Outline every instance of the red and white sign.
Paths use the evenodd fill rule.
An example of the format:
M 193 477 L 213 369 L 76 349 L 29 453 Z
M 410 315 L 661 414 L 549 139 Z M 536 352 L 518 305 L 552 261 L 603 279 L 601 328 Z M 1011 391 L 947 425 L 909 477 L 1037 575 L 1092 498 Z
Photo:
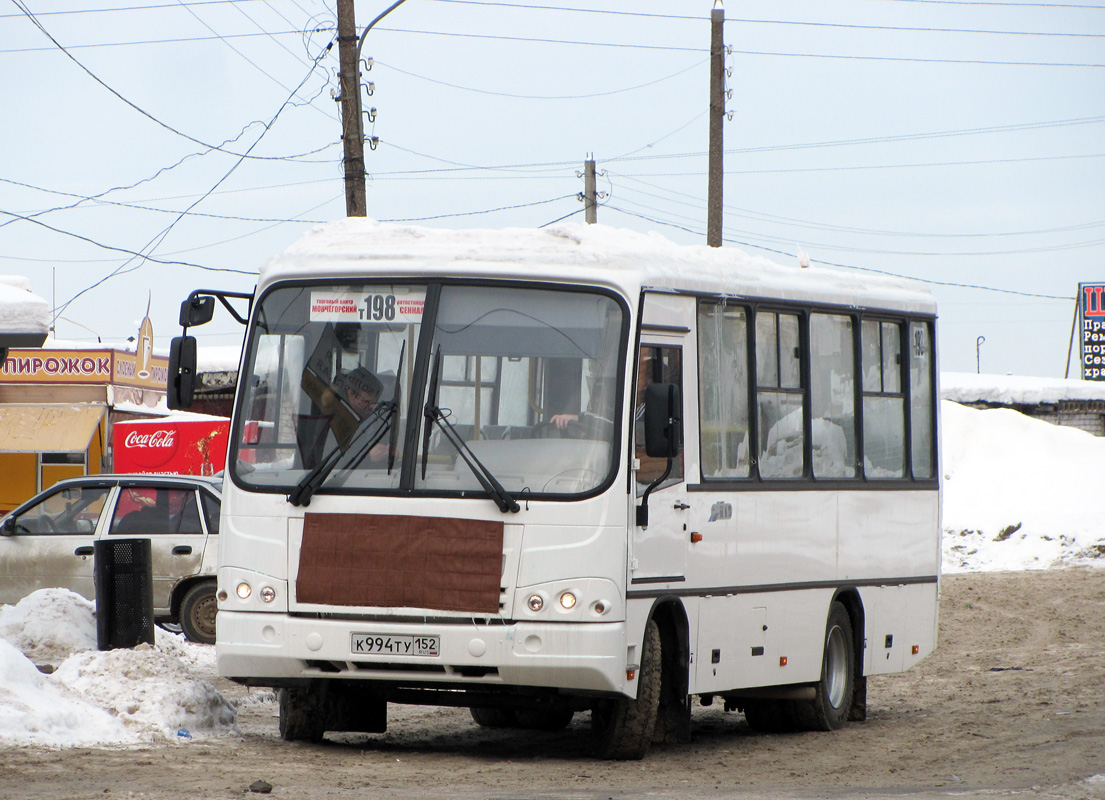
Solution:
M 229 431 L 229 419 L 213 418 L 208 419 L 146 420 L 115 423 L 113 427 L 113 471 L 123 473 L 144 473 L 213 475 L 223 470 L 225 466 Z

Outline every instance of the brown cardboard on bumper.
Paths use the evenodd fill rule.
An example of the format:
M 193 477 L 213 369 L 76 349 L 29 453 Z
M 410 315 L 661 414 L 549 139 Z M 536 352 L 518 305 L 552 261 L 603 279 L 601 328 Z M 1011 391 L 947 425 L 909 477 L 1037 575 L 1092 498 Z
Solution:
M 406 516 L 306 513 L 296 587 L 297 602 L 329 605 L 418 608 L 498 614 L 503 553 L 503 523 L 499 521 L 430 518 Z

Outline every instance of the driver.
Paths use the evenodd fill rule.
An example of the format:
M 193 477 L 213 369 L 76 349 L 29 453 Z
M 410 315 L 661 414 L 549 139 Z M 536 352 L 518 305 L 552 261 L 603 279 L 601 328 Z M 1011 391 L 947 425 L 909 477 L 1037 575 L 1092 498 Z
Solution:
M 360 366 L 348 372 L 338 374 L 334 380 L 334 386 L 341 398 L 346 401 L 360 419 L 365 419 L 375 410 L 384 387 L 380 379 L 365 367 Z M 381 442 L 372 448 L 368 456 L 369 462 L 376 464 L 387 460 L 390 448 L 387 442 Z
M 592 380 L 592 389 L 588 410 L 579 414 L 571 413 L 562 413 L 551 416 L 548 421 L 562 432 L 574 423 L 584 424 L 584 429 L 597 438 L 606 438 L 613 427 L 613 381 L 609 378 L 600 378 Z
M 359 366 L 349 372 L 337 374 L 334 383 L 340 395 L 353 409 L 358 416 L 363 419 L 371 413 L 378 402 L 382 388 L 382 383 L 375 375 L 363 366 Z

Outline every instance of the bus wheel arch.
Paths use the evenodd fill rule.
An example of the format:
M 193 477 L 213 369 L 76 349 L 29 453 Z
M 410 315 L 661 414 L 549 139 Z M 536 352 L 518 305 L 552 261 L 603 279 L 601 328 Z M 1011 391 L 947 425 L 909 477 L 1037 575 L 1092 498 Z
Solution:
M 658 599 L 652 609 L 645 629 L 638 672 L 638 690 L 636 699 L 621 698 L 599 701 L 592 710 L 592 730 L 594 751 L 599 757 L 611 759 L 642 759 L 652 742 L 669 743 L 685 742 L 690 740 L 689 653 L 689 622 L 681 603 L 675 599 Z
M 638 760 L 644 757 L 651 743 L 659 708 L 662 673 L 662 640 L 658 625 L 653 618 L 646 624 L 636 678 L 638 682 L 636 698 L 619 697 L 597 701 L 592 710 L 592 745 L 596 757 L 617 760 Z
M 675 599 L 659 603 L 652 609 L 652 618 L 658 625 L 663 647 L 660 705 L 652 742 L 671 744 L 688 743 L 691 737 L 691 699 L 689 693 L 689 672 L 690 666 L 689 643 L 689 622 L 683 605 Z

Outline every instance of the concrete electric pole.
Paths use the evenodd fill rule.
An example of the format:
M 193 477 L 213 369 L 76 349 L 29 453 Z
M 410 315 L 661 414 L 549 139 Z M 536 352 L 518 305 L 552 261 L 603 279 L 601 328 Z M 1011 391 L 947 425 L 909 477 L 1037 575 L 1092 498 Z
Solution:
M 715 0 L 711 15 L 710 103 L 709 115 L 708 185 L 707 230 L 707 245 L 720 248 L 722 241 L 723 181 L 723 123 L 725 111 L 724 64 L 724 9 L 721 0 Z

